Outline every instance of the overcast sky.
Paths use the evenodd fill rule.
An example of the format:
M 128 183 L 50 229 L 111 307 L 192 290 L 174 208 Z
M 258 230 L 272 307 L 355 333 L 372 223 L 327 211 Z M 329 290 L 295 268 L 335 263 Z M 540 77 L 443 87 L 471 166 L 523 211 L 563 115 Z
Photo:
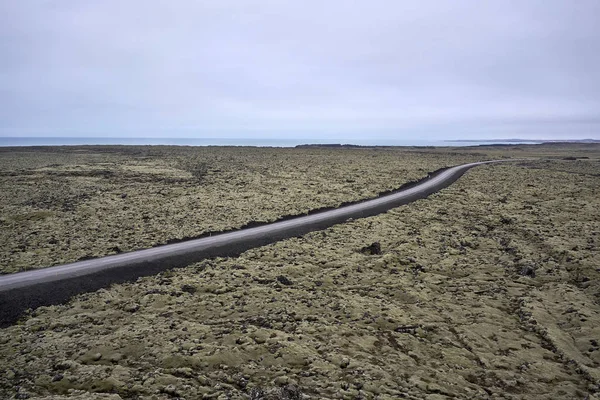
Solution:
M 600 0 L 487 1 L 419 1 L 339 0 L 324 1 L 164 0 L 4 0 L 0 2 L 0 136 L 300 137 L 425 139 L 506 138 L 600 138 Z

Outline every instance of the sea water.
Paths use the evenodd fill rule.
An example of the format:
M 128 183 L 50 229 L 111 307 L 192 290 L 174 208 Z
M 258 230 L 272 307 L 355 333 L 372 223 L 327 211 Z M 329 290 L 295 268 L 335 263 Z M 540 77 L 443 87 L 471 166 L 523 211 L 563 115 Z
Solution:
M 484 145 L 495 144 L 505 144 L 518 143 L 510 140 L 474 141 L 415 140 L 401 139 L 352 139 L 344 140 L 339 138 L 327 140 L 294 138 L 294 139 L 260 138 L 153 138 L 131 137 L 0 137 L 0 147 L 27 146 L 100 145 L 167 145 L 190 146 L 245 146 L 268 147 L 293 147 L 304 144 L 331 144 L 335 143 L 368 146 L 443 146 L 447 147 Z M 525 143 L 541 143 L 533 141 Z

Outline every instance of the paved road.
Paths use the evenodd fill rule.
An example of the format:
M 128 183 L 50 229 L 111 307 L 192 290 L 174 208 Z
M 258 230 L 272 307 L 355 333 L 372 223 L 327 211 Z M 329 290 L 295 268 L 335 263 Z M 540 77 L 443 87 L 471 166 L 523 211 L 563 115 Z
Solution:
M 0 327 L 10 325 L 27 309 L 45 305 L 56 304 L 66 301 L 75 294 L 92 291 L 115 283 L 133 280 L 141 276 L 151 275 L 170 268 L 181 267 L 207 258 L 219 256 L 236 256 L 249 249 L 324 228 L 353 219 L 375 215 L 404 204 L 423 198 L 453 183 L 469 169 L 479 165 L 515 160 L 496 160 L 461 165 L 449 168 L 429 177 L 413 187 L 371 200 L 331 210 L 256 227 L 154 248 L 115 255 L 47 268 L 0 276 Z

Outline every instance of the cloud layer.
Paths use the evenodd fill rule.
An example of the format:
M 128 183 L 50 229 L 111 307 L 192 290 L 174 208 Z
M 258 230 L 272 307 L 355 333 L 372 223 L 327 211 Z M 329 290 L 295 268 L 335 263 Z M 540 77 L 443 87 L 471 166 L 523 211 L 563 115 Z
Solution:
M 44 135 L 226 137 L 246 136 L 349 137 L 440 138 L 511 137 L 541 138 L 600 137 L 600 27 L 597 23 L 600 7 L 597 0 L 563 1 L 362 1 L 305 1 L 301 2 L 225 0 L 217 1 L 92 1 L 59 0 L 32 2 L 2 2 L 0 11 L 0 136 Z

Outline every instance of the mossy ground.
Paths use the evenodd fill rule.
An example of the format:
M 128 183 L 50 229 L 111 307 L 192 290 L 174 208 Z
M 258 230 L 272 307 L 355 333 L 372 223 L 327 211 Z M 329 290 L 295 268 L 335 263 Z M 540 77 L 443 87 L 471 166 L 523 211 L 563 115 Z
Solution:
M 477 167 L 450 187 L 425 199 L 374 217 L 358 220 L 249 251 L 236 258 L 219 258 L 79 296 L 66 305 L 39 308 L 13 326 L 3 330 L 0 339 L 0 393 L 6 397 L 23 396 L 54 398 L 141 398 L 145 399 L 198 398 L 356 398 L 377 399 L 508 398 L 597 398 L 600 387 L 600 280 L 598 244 L 600 237 L 600 151 L 585 152 L 590 159 L 564 161 L 564 154 L 579 154 L 572 149 L 541 148 L 554 159 Z M 371 252 L 361 250 L 375 242 L 380 243 L 381 253 L 374 245 Z

